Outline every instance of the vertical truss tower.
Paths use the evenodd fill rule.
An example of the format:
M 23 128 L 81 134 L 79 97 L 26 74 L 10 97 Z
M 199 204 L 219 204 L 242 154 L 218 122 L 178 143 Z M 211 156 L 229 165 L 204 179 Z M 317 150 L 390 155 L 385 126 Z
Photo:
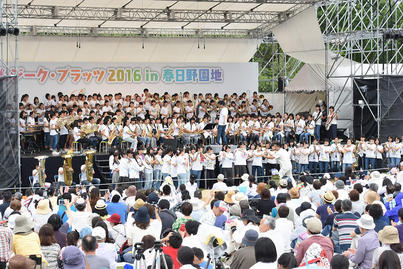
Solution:
M 17 15 L 17 0 L 6 1 L 0 0 L 0 14 L 1 18 L 0 31 L 0 122 L 0 190 L 6 188 L 17 188 L 20 184 L 20 149 L 19 136 L 18 93 L 18 89 L 17 50 L 17 37 L 19 33 Z M 10 3 L 14 8 L 14 13 L 5 12 L 3 6 Z

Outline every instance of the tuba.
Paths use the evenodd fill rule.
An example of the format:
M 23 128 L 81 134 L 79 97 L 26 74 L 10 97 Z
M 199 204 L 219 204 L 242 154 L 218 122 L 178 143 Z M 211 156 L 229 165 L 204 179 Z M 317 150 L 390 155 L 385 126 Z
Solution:
M 43 187 L 46 179 L 45 168 L 45 164 L 47 157 L 48 156 L 39 156 L 34 158 L 37 159 L 39 161 L 38 176 L 40 187 Z
M 360 150 L 358 150 L 360 143 L 360 141 L 356 140 L 355 147 L 356 145 L 355 152 L 352 152 L 353 156 L 355 157 L 355 161 L 353 165 L 353 168 L 356 169 L 358 168 L 359 164 L 359 158 L 358 151 Z
M 64 182 L 66 185 L 67 186 L 71 186 L 73 181 L 73 173 L 74 171 L 72 167 L 72 155 L 70 154 L 66 154 L 62 156 L 64 159 L 63 167 L 64 177 Z
M 96 152 L 96 150 L 88 150 L 83 153 L 86 155 L 85 165 L 86 167 L 86 172 L 87 180 L 90 182 L 92 182 L 94 173 L 93 172 L 93 165 L 94 155 Z
M 112 145 L 113 142 L 117 136 L 115 127 L 110 134 L 110 136 L 107 143 L 108 143 L 109 146 Z

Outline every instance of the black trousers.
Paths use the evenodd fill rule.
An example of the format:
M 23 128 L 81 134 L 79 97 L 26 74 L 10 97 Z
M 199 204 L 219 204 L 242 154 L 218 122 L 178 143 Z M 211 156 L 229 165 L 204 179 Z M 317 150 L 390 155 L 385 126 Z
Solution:
M 59 140 L 59 149 L 63 149 L 66 148 L 66 144 L 65 146 L 67 140 L 67 136 L 69 135 L 65 134 L 67 135 L 60 135 Z
M 233 176 L 232 168 L 222 168 L 222 172 L 225 178 L 225 183 L 226 181 L 227 186 L 232 186 L 234 185 Z

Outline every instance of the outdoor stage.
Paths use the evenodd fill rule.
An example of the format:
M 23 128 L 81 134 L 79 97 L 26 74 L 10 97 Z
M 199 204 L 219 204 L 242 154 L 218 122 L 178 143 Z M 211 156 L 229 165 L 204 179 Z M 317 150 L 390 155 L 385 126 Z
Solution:
M 109 166 L 108 161 L 109 155 L 101 154 L 94 154 L 94 160 L 93 167 L 95 172 L 93 177 L 101 179 L 101 183 L 106 183 L 107 179 L 106 176 L 109 171 Z M 36 169 L 35 168 L 35 164 L 39 161 L 33 156 L 21 156 L 21 187 L 29 187 L 30 185 L 29 178 L 32 174 L 32 170 Z M 45 166 L 45 173 L 47 176 L 46 182 L 56 182 L 54 177 L 58 174 L 58 169 L 63 166 L 64 157 L 59 156 L 50 156 L 46 159 Z M 77 155 L 72 157 L 72 167 L 74 171 L 73 175 L 73 179 L 75 183 L 79 184 L 79 177 L 81 165 L 85 164 L 85 155 Z

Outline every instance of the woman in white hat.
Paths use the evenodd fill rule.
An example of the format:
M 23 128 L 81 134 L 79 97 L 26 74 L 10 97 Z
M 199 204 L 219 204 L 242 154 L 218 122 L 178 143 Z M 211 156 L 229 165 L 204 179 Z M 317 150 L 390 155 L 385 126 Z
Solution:
M 372 269 L 372 260 L 375 249 L 379 248 L 379 243 L 378 236 L 374 229 L 375 225 L 374 221 L 372 217 L 364 213 L 361 218 L 357 220 L 357 224 L 359 227 L 362 236 L 359 240 L 357 249 L 349 249 L 342 254 L 347 257 L 352 262 L 357 265 L 361 269 Z
M 400 264 L 403 265 L 403 247 L 399 239 L 399 234 L 397 228 L 396 228 L 392 226 L 385 226 L 378 234 L 379 241 L 382 243 L 382 246 L 375 249 L 372 260 L 373 268 L 379 268 L 379 258 L 383 252 L 387 250 L 391 250 L 395 252 L 398 256 L 400 260 Z

